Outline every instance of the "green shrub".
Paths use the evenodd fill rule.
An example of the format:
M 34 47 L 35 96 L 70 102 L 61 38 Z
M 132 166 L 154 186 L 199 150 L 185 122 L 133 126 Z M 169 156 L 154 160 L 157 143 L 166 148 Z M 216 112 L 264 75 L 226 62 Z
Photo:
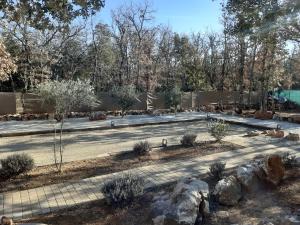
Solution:
M 151 151 L 152 149 L 150 143 L 147 141 L 142 141 L 140 142 L 135 144 L 133 148 L 133 151 L 136 153 L 134 154 L 141 155 L 145 155 Z
M 139 101 L 138 97 L 138 93 L 136 92 L 136 88 L 132 85 L 126 85 L 119 87 L 120 86 L 116 86 L 112 88 L 112 97 L 114 97 L 117 101 L 118 106 L 122 109 L 121 110 L 122 117 L 124 117 L 126 113 L 135 103 Z
M 221 141 L 226 135 L 227 131 L 228 133 L 229 125 L 223 122 L 214 122 L 210 124 L 209 125 L 209 132 L 217 141 Z
M 186 147 L 194 146 L 195 144 L 195 140 L 196 142 L 197 135 L 195 134 L 189 133 L 191 134 L 186 134 L 182 137 L 181 142 L 182 145 Z
M 130 204 L 134 201 L 134 199 L 140 196 L 144 193 L 144 184 L 145 184 L 144 180 L 140 177 L 129 174 L 123 174 L 122 176 L 113 180 L 106 182 L 102 188 L 102 192 L 108 204 L 119 207 L 123 207 Z
M 212 164 L 211 163 L 209 170 L 209 172 L 210 176 L 217 180 L 221 180 L 223 177 L 226 165 L 226 163 L 220 162 L 216 162 Z
M 16 154 L 12 155 L 7 157 L 7 158 L 0 160 L 2 173 L 8 178 L 16 176 L 20 174 L 26 173 L 33 169 L 34 165 L 34 160 L 29 155 L 25 154 Z
M 285 167 L 288 168 L 292 168 L 296 166 L 297 166 L 297 162 L 296 155 L 294 154 L 289 153 L 291 152 L 286 152 L 282 154 L 282 161 Z
M 181 99 L 181 91 L 179 87 L 177 86 L 176 86 L 171 89 L 167 90 L 165 93 L 165 100 L 167 107 L 172 108 L 176 114 L 178 106 L 180 105 Z

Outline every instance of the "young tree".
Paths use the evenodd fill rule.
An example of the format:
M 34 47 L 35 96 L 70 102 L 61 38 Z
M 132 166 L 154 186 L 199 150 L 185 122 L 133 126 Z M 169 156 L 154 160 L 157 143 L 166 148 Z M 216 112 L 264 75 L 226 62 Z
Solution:
M 94 92 L 93 88 L 90 86 L 89 81 L 77 80 L 78 81 L 70 80 L 64 80 L 62 81 L 49 81 L 42 83 L 37 86 L 37 93 L 41 98 L 43 103 L 54 105 L 55 113 L 60 119 L 59 136 L 59 148 L 57 151 L 56 128 L 56 124 L 54 127 L 54 158 L 56 167 L 60 173 L 61 172 L 63 160 L 63 145 L 62 141 L 63 129 L 65 119 L 65 115 L 69 113 L 73 110 L 83 106 L 94 107 L 97 103 L 97 101 Z
M 127 110 L 131 107 L 138 101 L 139 101 L 138 96 L 138 95 L 134 86 L 132 85 L 125 85 L 123 86 L 115 86 L 112 91 L 112 95 L 117 101 L 117 103 L 121 109 L 122 118 L 123 117 L 124 117 L 126 113 Z

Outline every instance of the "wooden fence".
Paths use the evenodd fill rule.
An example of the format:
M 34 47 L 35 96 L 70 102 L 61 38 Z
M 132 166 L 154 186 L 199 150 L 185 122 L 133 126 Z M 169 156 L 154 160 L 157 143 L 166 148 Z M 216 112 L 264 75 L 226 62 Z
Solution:
M 53 112 L 53 106 L 42 104 L 40 98 L 35 94 L 28 93 L 24 94 L 18 93 L 0 92 L 0 115 L 20 113 L 49 113 Z M 200 107 L 201 105 L 205 105 L 221 103 L 226 104 L 233 104 L 238 101 L 239 93 L 237 92 L 223 91 L 225 92 L 217 91 L 211 91 L 207 92 L 190 92 L 182 93 L 180 107 L 183 109 L 194 109 Z M 93 111 L 113 111 L 119 109 L 115 99 L 111 97 L 108 93 L 101 93 L 99 96 L 101 103 L 98 107 L 94 108 Z M 152 102 L 153 109 L 166 109 L 165 97 L 163 93 L 156 93 Z M 130 109 L 134 110 L 146 110 L 146 94 L 142 94 L 139 97 L 139 101 Z M 258 97 L 256 93 L 253 93 L 251 97 L 251 104 L 255 104 L 258 103 Z M 82 107 L 84 108 L 74 109 L 74 111 L 90 111 L 91 109 Z M 245 105 L 247 102 L 248 96 L 246 93 L 243 97 Z

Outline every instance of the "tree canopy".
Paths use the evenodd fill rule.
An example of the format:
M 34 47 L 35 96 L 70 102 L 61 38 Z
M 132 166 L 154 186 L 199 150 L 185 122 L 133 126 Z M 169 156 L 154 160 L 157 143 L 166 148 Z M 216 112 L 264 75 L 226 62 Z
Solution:
M 76 18 L 80 16 L 86 18 L 89 16 L 94 14 L 101 9 L 104 5 L 104 0 L 77 0 L 73 1 L 61 0 L 19 0 L 15 1 L 5 0 L 0 0 L 0 10 L 3 14 L 3 19 L 7 19 L 9 22 L 13 22 L 20 23 L 23 21 L 28 21 L 30 27 L 41 30 L 48 29 L 52 29 L 59 24 L 69 24 Z

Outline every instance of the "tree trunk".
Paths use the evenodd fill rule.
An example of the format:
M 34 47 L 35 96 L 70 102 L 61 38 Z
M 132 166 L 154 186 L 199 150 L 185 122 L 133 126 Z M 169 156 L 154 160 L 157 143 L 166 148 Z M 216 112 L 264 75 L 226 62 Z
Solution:
M 245 37 L 243 36 L 241 37 L 240 38 L 240 58 L 238 74 L 239 74 L 239 104 L 240 108 L 243 102 L 243 95 L 244 87 L 243 89 L 244 79 L 244 68 L 245 64 L 246 48 Z
M 59 167 L 57 159 L 57 147 L 56 142 L 57 138 L 56 137 L 57 133 L 56 124 L 56 120 L 54 120 L 54 141 L 53 139 L 54 143 L 53 149 L 54 157 L 54 161 L 56 169 L 59 171 Z
M 257 46 L 257 41 L 255 37 L 254 44 L 254 48 L 252 53 L 251 68 L 250 66 L 249 77 L 250 82 L 249 86 L 248 101 L 248 107 L 250 107 L 251 103 L 251 96 L 253 87 L 254 79 L 254 73 L 255 61 Z
M 267 88 L 266 85 L 266 59 L 268 51 L 267 47 L 265 45 L 264 50 L 262 61 L 262 70 L 261 87 L 261 109 L 262 111 L 266 111 L 266 96 L 265 89 Z
M 63 154 L 63 150 L 62 137 L 63 132 L 64 120 L 64 114 L 63 114 L 61 119 L 60 132 L 60 146 L 59 151 L 60 157 L 59 168 L 59 172 L 62 172 Z

